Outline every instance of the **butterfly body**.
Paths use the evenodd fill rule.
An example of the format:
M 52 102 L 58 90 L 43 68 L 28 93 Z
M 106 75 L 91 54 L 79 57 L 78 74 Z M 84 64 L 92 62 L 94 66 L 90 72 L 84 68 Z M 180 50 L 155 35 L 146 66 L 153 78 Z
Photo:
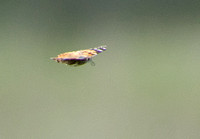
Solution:
M 92 57 L 93 57 L 102 52 L 106 50 L 106 46 L 101 46 L 97 48 L 94 48 L 83 50 L 69 52 L 63 53 L 54 58 L 50 58 L 58 62 L 59 63 L 63 63 L 68 65 L 77 66 L 82 65 L 88 62 L 89 61 L 91 61 Z

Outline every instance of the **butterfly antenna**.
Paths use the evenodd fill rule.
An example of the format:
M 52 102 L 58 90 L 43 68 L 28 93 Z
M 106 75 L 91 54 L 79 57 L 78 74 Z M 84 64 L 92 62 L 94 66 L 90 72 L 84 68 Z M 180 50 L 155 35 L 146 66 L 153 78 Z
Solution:
M 49 59 L 53 60 L 57 60 L 56 59 L 55 57 L 53 57 Z

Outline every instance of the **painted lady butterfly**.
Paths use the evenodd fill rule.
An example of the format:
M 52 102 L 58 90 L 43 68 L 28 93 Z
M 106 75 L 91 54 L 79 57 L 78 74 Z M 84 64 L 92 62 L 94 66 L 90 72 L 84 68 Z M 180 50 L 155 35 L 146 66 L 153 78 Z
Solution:
M 87 50 L 82 50 L 69 52 L 63 53 L 57 56 L 58 57 L 50 58 L 53 60 L 57 61 L 59 63 L 63 63 L 68 65 L 77 66 L 82 65 L 88 62 L 91 62 L 92 65 L 94 65 L 94 61 L 93 63 L 92 58 L 93 57 L 102 52 L 106 50 L 106 46 L 99 46 L 101 47 L 86 49 Z

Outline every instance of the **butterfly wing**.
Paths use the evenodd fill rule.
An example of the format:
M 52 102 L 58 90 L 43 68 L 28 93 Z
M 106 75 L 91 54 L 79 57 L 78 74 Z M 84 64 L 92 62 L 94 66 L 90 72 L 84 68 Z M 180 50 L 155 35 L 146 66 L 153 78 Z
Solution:
M 54 58 L 50 58 L 53 60 L 57 61 L 59 63 L 64 63 L 70 65 L 75 65 L 75 66 L 84 64 L 89 61 L 91 60 L 91 58 L 102 52 L 106 50 L 106 46 L 101 46 L 97 48 L 93 48 L 84 50 L 69 52 L 63 53 Z

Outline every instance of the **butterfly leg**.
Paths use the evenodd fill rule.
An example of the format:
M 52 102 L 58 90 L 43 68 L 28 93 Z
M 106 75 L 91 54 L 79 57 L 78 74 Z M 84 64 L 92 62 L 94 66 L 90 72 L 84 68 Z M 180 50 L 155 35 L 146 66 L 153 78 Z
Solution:
M 91 58 L 90 61 L 89 61 L 91 65 L 91 66 L 95 66 L 95 63 Z

